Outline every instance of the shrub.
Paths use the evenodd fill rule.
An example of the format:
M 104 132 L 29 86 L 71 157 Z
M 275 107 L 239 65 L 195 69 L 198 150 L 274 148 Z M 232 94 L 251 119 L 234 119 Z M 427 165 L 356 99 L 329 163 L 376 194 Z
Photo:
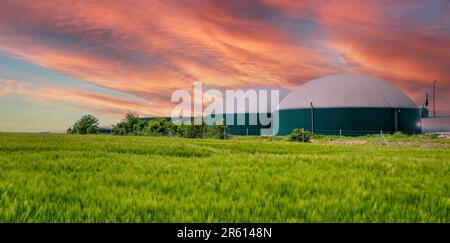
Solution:
M 177 134 L 176 131 L 176 126 L 171 122 L 164 119 L 160 119 L 150 122 L 146 125 L 145 130 L 146 134 L 156 136 L 174 136 Z
M 66 131 L 67 134 L 73 134 L 73 132 L 72 127 L 69 127 Z
M 116 135 L 121 135 L 130 134 L 139 135 L 143 133 L 144 128 L 146 124 L 146 122 L 140 119 L 138 115 L 132 112 L 128 112 L 122 120 L 122 121 L 116 124 L 113 128 L 113 134 Z
M 403 133 L 399 131 L 397 132 L 395 132 L 391 137 L 395 139 L 403 139 L 408 137 L 408 135 Z
M 176 127 L 176 135 L 179 137 L 186 137 L 187 127 L 186 125 L 182 124 L 177 126 Z
M 118 124 L 117 125 L 113 127 L 112 131 L 113 135 L 126 135 L 127 133 L 126 129 L 122 127 Z
M 186 128 L 186 137 L 189 138 L 202 138 L 205 136 L 206 130 L 205 131 L 206 127 L 205 125 L 187 125 Z
M 298 129 L 294 129 L 290 135 L 289 138 L 290 141 L 303 142 L 309 142 L 313 135 L 311 132 L 305 131 L 303 129 L 299 129 L 297 128 Z
M 222 139 L 226 138 L 226 136 L 225 132 L 226 126 L 222 125 L 214 125 L 212 126 L 207 128 L 207 131 L 206 136 L 209 138 L 213 138 Z

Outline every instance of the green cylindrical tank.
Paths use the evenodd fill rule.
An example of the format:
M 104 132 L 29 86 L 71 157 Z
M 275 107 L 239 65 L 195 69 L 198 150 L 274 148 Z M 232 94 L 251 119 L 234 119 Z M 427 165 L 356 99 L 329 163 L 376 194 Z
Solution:
M 411 99 L 398 89 L 377 78 L 359 75 L 335 75 L 317 79 L 308 82 L 294 90 L 283 99 L 273 115 L 273 126 L 279 130 L 274 130 L 274 135 L 286 135 L 291 133 L 294 128 L 301 128 L 318 134 L 349 135 L 360 135 L 383 132 L 390 133 L 399 131 L 405 133 L 421 133 L 421 111 Z

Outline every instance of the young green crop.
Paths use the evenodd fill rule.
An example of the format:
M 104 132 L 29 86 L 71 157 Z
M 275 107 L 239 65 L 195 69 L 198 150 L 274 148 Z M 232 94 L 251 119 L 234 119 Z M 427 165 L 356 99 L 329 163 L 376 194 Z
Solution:
M 308 144 L 281 141 L 227 140 L 138 137 L 129 136 L 0 134 L 0 222 L 450 222 L 449 212 L 450 206 L 450 150 L 445 141 L 441 146 L 426 146 L 428 139 L 422 138 L 424 146 L 374 146 L 369 144 L 331 143 L 324 138 Z

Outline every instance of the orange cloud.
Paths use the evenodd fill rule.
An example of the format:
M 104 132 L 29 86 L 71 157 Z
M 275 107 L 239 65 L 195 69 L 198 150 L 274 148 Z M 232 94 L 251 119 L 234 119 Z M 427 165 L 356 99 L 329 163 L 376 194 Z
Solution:
M 27 82 L 20 82 L 9 80 L 2 80 L 0 83 L 0 96 L 3 95 L 12 93 L 25 96 L 36 101 L 45 102 L 49 102 L 53 101 L 64 102 L 85 109 L 94 110 L 102 114 L 117 116 L 122 116 L 128 111 L 133 111 L 145 116 L 153 116 L 159 112 L 161 112 L 159 105 L 140 99 L 132 101 L 128 99 L 103 94 L 96 92 L 82 90 L 64 87 L 35 85 Z
M 5 0 L 0 2 L 0 50 L 60 73 L 103 87 L 130 94 L 160 105 L 160 109 L 151 111 L 164 116 L 171 106 L 170 95 L 175 89 L 190 88 L 194 80 L 201 80 L 208 86 L 222 88 L 244 88 L 264 85 L 271 86 L 292 87 L 313 78 L 330 74 L 346 72 L 364 72 L 392 80 L 419 102 L 430 81 L 434 79 L 442 80 L 441 91 L 450 98 L 450 85 L 446 78 L 450 76 L 449 31 L 450 20 L 448 16 L 449 4 L 443 1 L 436 17 L 428 13 L 429 9 L 434 10 L 439 3 L 380 1 L 314 1 L 266 0 L 246 2 L 236 1 L 154 1 L 150 4 L 144 1 L 77 1 L 61 0 L 53 2 L 28 0 L 16 1 Z M 95 97 L 84 94 L 84 99 L 91 99 L 101 106 L 109 106 L 124 109 L 106 97 Z M 135 103 L 118 102 L 138 109 Z M 73 98 L 82 95 L 73 93 Z
M 8 94 L 13 92 L 13 86 L 15 81 L 11 80 L 1 80 L 0 78 L 0 96 Z
M 159 93 L 168 97 L 174 89 L 189 87 L 194 80 L 200 80 L 208 84 L 220 87 L 249 87 L 263 83 L 274 85 L 286 86 L 299 79 L 304 80 L 315 76 L 334 72 L 333 68 L 313 50 L 296 45 L 290 41 L 290 33 L 279 30 L 272 24 L 263 19 L 255 20 L 251 19 L 243 20 L 234 15 L 238 5 L 225 10 L 219 5 L 206 1 L 191 7 L 184 3 L 171 3 L 164 1 L 156 1 L 151 5 L 136 1 L 121 2 L 113 1 L 101 2 L 83 1 L 75 3 L 71 1 L 60 1 L 55 5 L 33 1 L 10 2 L 6 1 L 2 9 L 9 9 L 0 18 L 3 22 L 2 30 L 7 33 L 0 40 L 0 49 L 53 70 L 88 81 L 100 86 L 141 95 Z M 28 12 L 27 16 L 22 20 L 15 17 L 18 12 Z M 11 18 L 18 21 L 11 24 Z
M 418 90 L 425 89 L 436 79 L 441 81 L 441 87 L 450 97 L 450 87 L 448 79 L 450 75 L 450 51 L 449 47 L 450 39 L 450 32 L 448 28 L 450 21 L 445 9 L 439 9 L 436 4 L 437 14 L 430 14 L 422 19 L 411 18 L 421 13 L 428 10 L 425 2 L 418 2 L 407 4 L 401 4 L 397 2 L 333 1 L 332 3 L 324 6 L 318 11 L 318 19 L 326 29 L 329 37 L 328 42 L 331 47 L 339 49 L 347 58 L 359 65 L 359 71 L 373 74 L 393 81 L 415 97 Z M 421 99 L 424 92 L 420 92 Z

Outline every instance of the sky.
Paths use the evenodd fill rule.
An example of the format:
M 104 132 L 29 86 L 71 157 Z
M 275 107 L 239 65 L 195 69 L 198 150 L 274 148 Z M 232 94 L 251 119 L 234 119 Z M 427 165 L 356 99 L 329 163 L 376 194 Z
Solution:
M 291 89 L 315 78 L 334 74 L 353 73 L 371 75 L 385 80 L 399 88 L 412 98 L 421 107 L 426 92 L 430 92 L 432 81 L 437 80 L 437 109 L 441 112 L 450 113 L 450 0 L 337 1 L 257 0 L 248 1 L 234 0 L 221 1 L 207 0 L 101 0 L 49 0 L 45 1 L 25 0 L 0 0 L 0 131 L 30 132 L 64 130 L 84 114 L 92 114 L 98 117 L 103 125 L 115 124 L 128 111 L 135 111 L 141 116 L 167 116 L 175 104 L 170 102 L 172 91 L 179 89 L 189 89 L 195 81 L 202 81 L 207 87 L 221 89 L 243 89 L 255 87 L 275 87 Z

